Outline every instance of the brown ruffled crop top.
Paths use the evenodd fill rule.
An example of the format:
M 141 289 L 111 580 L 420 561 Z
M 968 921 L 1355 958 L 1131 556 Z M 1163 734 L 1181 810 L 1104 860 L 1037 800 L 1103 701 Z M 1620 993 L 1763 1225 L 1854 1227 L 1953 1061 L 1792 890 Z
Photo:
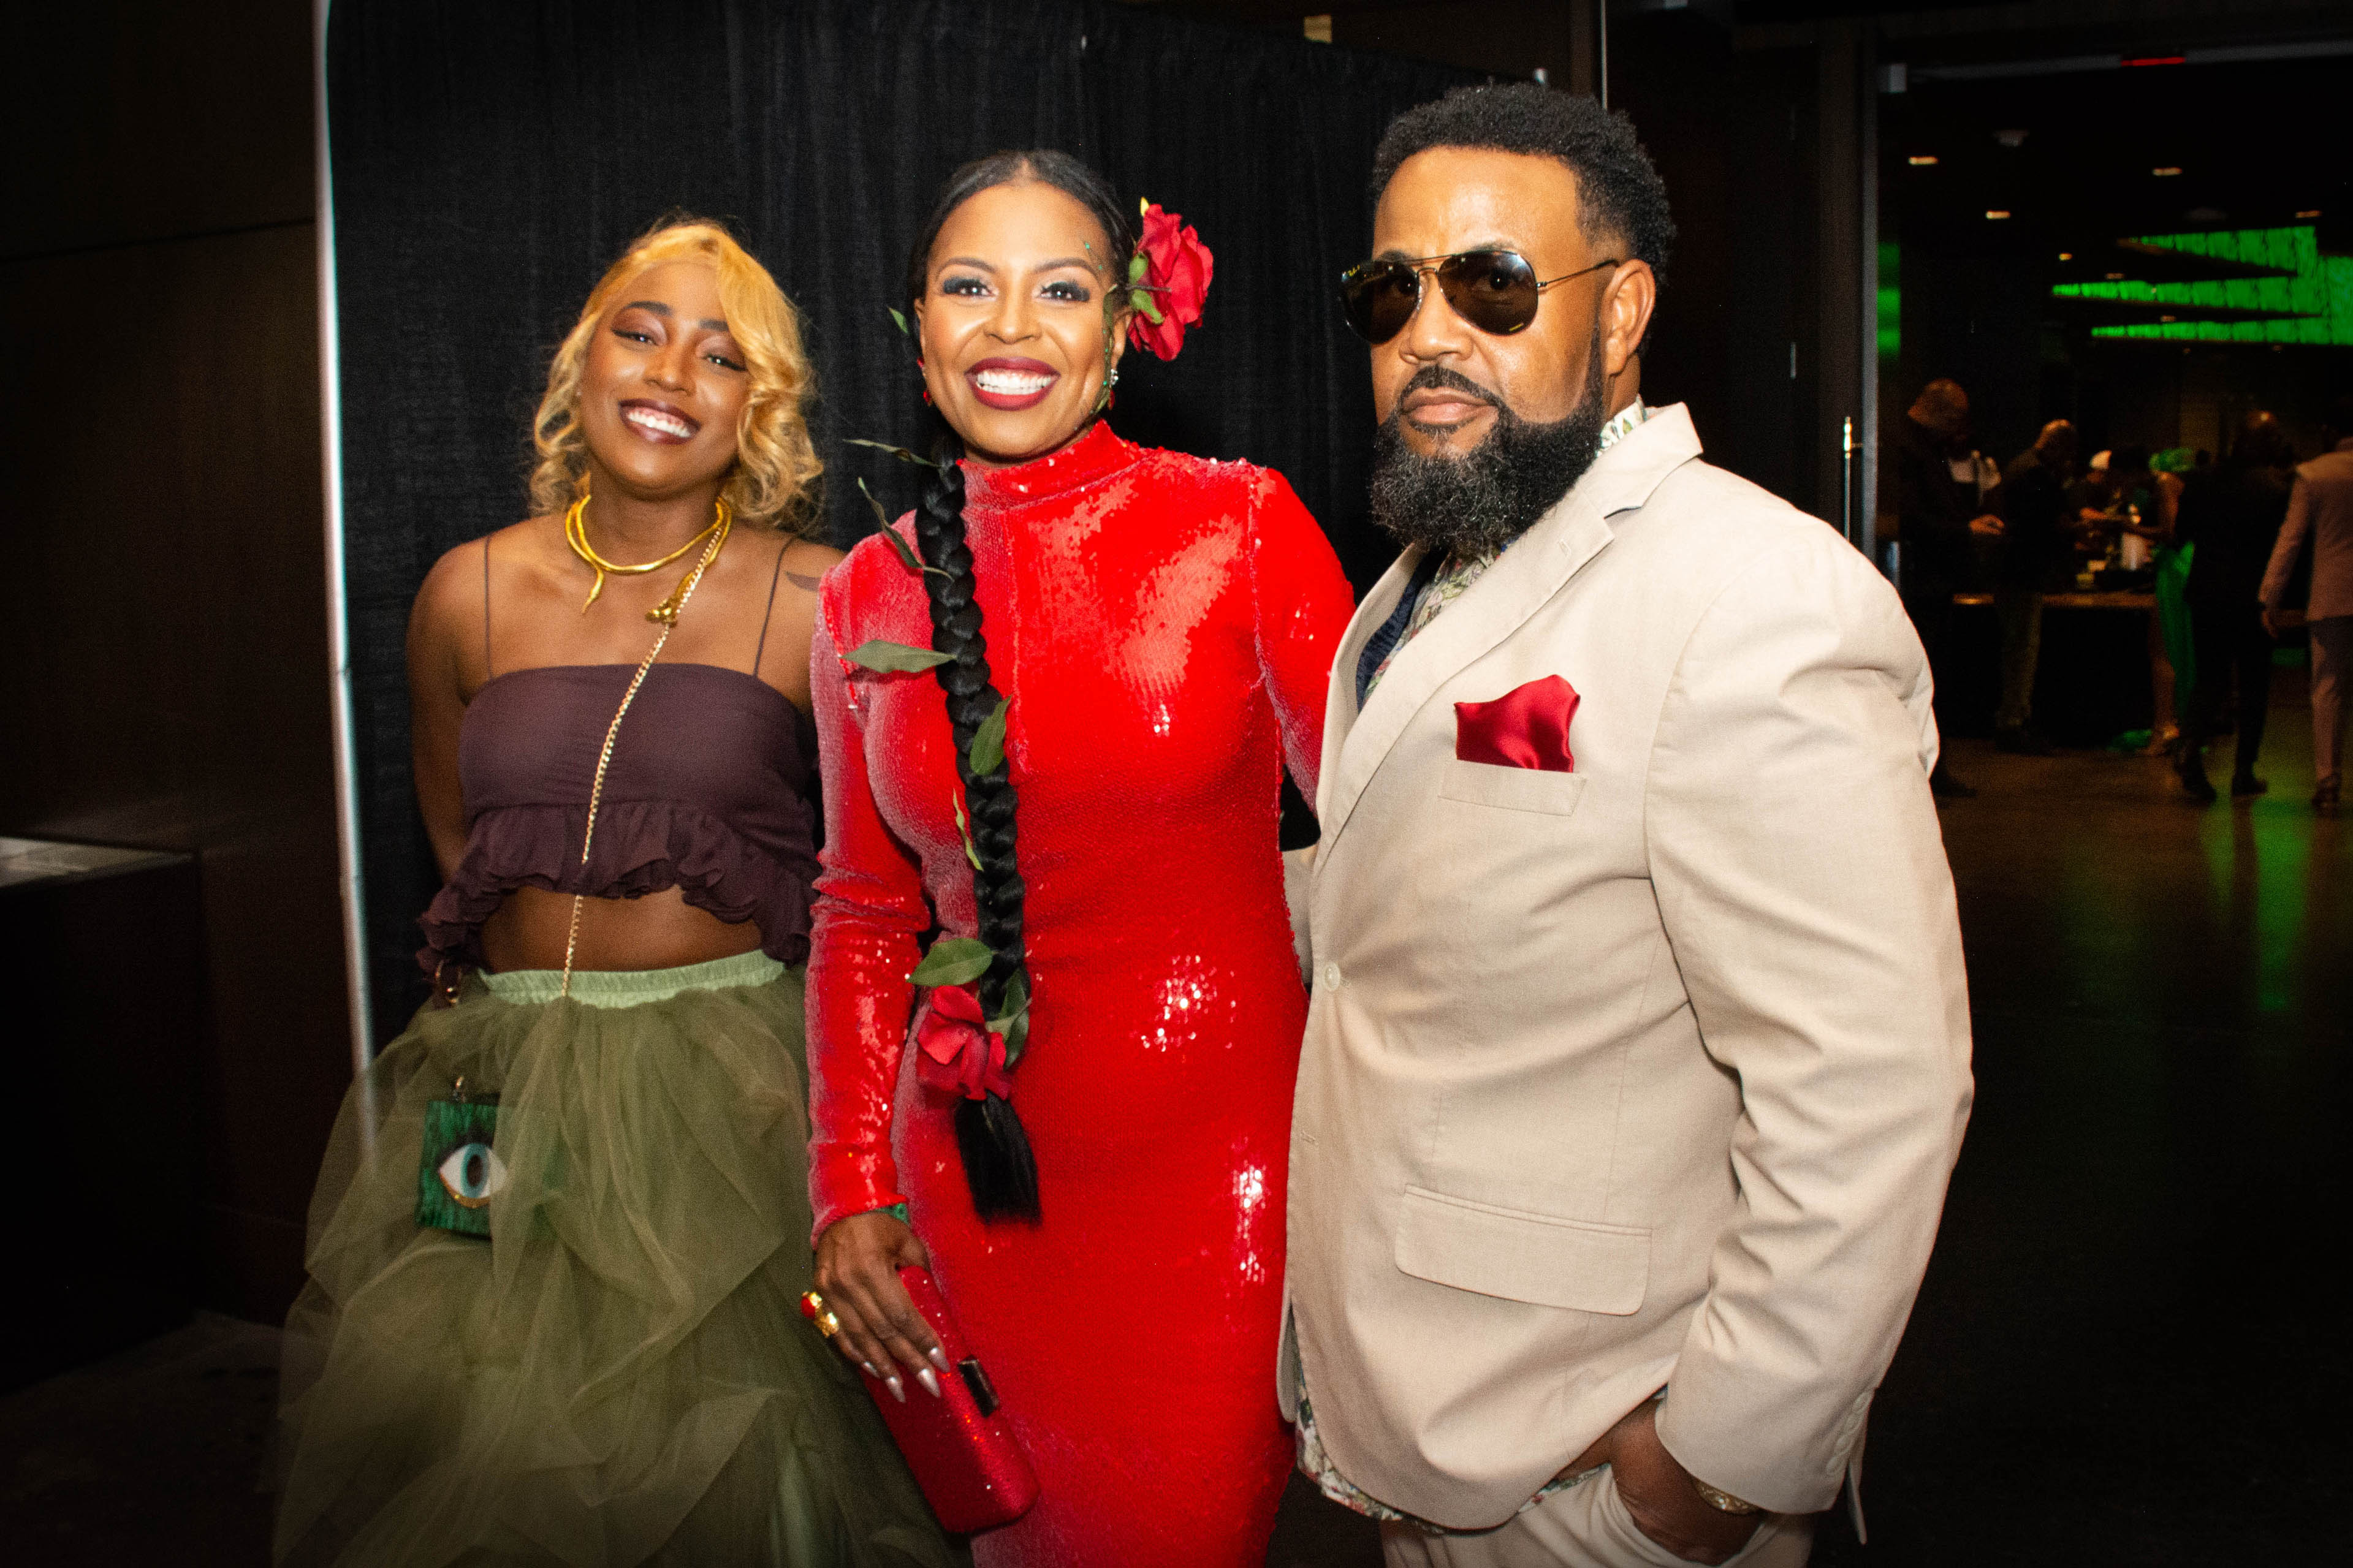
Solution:
M 465 710 L 458 763 L 470 828 L 465 856 L 420 921 L 427 941 L 417 958 L 429 975 L 451 960 L 480 965 L 479 929 L 516 887 L 628 899 L 677 886 L 686 900 L 730 922 L 756 921 L 765 952 L 789 965 L 807 961 L 813 878 L 816 874 L 812 721 L 775 688 L 742 670 L 703 663 L 655 664 L 630 708 L 609 763 L 591 858 L 584 868 L 580 852 L 599 751 L 635 665 L 555 666 L 516 669 L 490 679 Z

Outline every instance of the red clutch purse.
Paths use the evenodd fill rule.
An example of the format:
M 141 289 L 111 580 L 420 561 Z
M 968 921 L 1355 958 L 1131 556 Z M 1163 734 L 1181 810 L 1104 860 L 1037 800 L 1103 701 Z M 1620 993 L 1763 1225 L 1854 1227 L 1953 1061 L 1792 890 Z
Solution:
M 1022 1516 L 1034 1503 L 1040 1489 L 1030 1462 L 1003 1414 L 995 1390 L 926 1269 L 913 1265 L 900 1269 L 900 1278 L 916 1307 L 932 1328 L 955 1372 L 940 1378 L 942 1396 L 935 1399 L 906 1378 L 907 1398 L 902 1404 L 876 1377 L 860 1373 L 924 1496 L 945 1530 L 968 1534 L 1007 1524 Z

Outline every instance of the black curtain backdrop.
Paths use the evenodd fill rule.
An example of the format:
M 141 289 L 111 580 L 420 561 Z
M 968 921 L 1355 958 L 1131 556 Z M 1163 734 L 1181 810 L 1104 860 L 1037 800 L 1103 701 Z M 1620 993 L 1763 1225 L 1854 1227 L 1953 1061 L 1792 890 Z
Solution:
M 1392 553 L 1362 521 L 1370 408 L 1366 354 L 1337 318 L 1332 283 L 1368 241 L 1364 181 L 1377 136 L 1394 114 L 1472 77 L 1405 60 L 1092 4 L 595 0 L 343 0 L 330 16 L 328 66 L 340 331 L 347 575 L 371 976 L 378 1038 L 390 1038 L 422 997 L 415 921 L 437 884 L 410 782 L 403 632 L 415 589 L 439 553 L 522 517 L 529 425 L 551 353 L 597 276 L 632 237 L 674 209 L 726 219 L 803 311 L 819 375 L 818 435 L 832 536 L 846 545 L 873 526 L 851 480 L 861 474 L 893 508 L 913 503 L 906 471 L 845 437 L 918 441 L 925 427 L 909 346 L 889 321 L 908 247 L 941 179 L 962 161 L 1003 148 L 1057 146 L 1097 165 L 1130 200 L 1148 196 L 1196 224 L 1218 262 L 1206 317 L 1174 363 L 1129 355 L 1113 423 L 1133 439 L 1279 468 L 1325 525 L 1360 590 Z

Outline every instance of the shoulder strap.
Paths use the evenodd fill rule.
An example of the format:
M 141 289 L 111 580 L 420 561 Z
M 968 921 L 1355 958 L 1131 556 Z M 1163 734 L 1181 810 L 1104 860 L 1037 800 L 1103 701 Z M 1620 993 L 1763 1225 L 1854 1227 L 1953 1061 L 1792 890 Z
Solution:
M 777 582 L 781 574 L 781 563 L 791 545 L 789 540 L 779 549 L 772 572 L 772 579 L 766 605 L 750 672 L 756 679 L 764 658 L 765 637 L 773 614 L 774 601 Z
M 486 534 L 482 542 L 482 582 L 485 673 L 486 681 L 494 674 L 491 658 L 490 536 Z

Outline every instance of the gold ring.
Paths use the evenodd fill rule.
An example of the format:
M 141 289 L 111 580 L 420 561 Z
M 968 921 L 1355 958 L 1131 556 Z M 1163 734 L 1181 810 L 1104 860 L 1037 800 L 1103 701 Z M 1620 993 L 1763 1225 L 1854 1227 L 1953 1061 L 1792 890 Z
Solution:
M 839 1333 L 841 1326 L 836 1314 L 829 1310 L 822 1312 L 814 1320 L 815 1325 L 822 1337 L 830 1340 Z

